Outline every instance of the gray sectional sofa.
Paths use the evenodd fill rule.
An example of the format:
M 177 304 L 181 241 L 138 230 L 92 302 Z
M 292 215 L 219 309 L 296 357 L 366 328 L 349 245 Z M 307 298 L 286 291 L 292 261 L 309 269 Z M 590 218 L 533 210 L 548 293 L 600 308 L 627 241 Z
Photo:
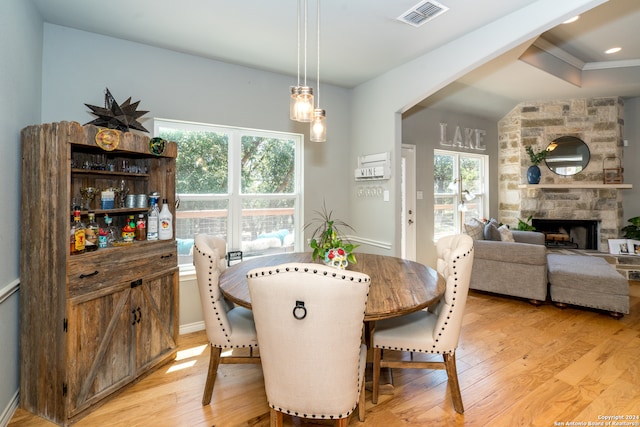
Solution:
M 465 224 L 466 233 L 474 239 L 474 260 L 470 285 L 471 289 L 527 299 L 536 305 L 546 301 L 548 290 L 551 301 L 562 307 L 568 304 L 608 311 L 615 319 L 629 313 L 629 285 L 627 279 L 618 272 L 602 257 L 587 255 L 547 253 L 544 234 L 540 232 L 509 230 L 504 227 L 498 227 L 498 222 L 485 224 L 479 222 L 475 225 Z
M 487 232 L 480 238 L 474 239 L 474 261 L 471 279 L 470 288 L 483 291 L 523 298 L 529 300 L 533 303 L 541 303 L 545 301 L 547 296 L 547 265 L 545 241 L 544 234 L 539 232 L 511 230 L 514 242 L 486 239 L 485 237 L 491 238 L 491 233 Z

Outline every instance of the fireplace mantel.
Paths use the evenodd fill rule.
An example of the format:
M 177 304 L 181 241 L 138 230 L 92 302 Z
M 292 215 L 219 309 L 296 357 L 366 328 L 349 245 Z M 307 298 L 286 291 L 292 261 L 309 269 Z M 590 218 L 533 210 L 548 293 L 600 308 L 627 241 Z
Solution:
M 584 183 L 562 184 L 555 183 L 551 184 L 522 184 L 518 185 L 518 189 L 632 189 L 632 184 L 613 184 L 591 183 Z

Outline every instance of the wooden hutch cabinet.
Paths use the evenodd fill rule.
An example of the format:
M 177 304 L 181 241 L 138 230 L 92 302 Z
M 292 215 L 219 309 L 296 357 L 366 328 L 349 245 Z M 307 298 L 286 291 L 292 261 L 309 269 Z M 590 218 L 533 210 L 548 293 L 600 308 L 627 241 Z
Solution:
M 108 396 L 175 355 L 178 330 L 178 282 L 177 249 L 175 240 L 137 241 L 127 245 L 115 246 L 70 256 L 70 235 L 71 209 L 82 188 L 91 187 L 100 189 L 124 185 L 133 194 L 148 194 L 155 191 L 168 200 L 174 218 L 176 143 L 170 142 L 159 156 L 150 151 L 150 137 L 116 130 L 120 143 L 106 151 L 95 142 L 99 128 L 70 121 L 26 127 L 22 132 L 22 189 L 20 315 L 21 343 L 20 404 L 22 408 L 60 425 L 68 425 L 85 415 Z M 128 216 L 147 212 L 147 207 L 102 209 L 99 195 L 91 206 L 100 225 L 104 226 L 103 215 L 108 214 L 118 229 L 125 224 Z M 80 212 L 86 225 L 88 211 L 86 207 Z

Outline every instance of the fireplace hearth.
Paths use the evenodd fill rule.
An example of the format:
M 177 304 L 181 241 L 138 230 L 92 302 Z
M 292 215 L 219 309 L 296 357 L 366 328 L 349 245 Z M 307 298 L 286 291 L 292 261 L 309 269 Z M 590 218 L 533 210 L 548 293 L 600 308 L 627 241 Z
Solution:
M 532 223 L 536 230 L 545 234 L 545 242 L 548 247 L 569 247 L 579 249 L 585 249 L 598 250 L 598 221 L 594 220 L 577 220 L 555 219 L 537 219 L 533 218 Z

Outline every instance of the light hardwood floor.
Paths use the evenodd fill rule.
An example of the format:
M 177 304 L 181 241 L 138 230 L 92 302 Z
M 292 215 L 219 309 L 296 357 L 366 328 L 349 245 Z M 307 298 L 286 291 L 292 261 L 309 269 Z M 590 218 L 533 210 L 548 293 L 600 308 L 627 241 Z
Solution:
M 543 426 L 566 425 L 571 422 L 598 422 L 602 416 L 628 416 L 637 418 L 623 421 L 640 422 L 640 340 L 640 282 L 631 282 L 631 314 L 616 320 L 600 312 L 574 308 L 560 309 L 548 303 L 536 308 L 525 301 L 470 292 L 457 358 L 465 415 L 456 414 L 451 403 L 444 371 L 401 370 L 393 372 L 394 394 L 381 395 L 377 405 L 372 405 L 369 390 L 366 397 L 366 421 L 361 423 L 352 415 L 349 426 L 488 426 Z M 268 411 L 260 365 L 220 365 L 211 404 L 203 407 L 201 401 L 209 355 L 203 331 L 179 337 L 180 352 L 177 360 L 162 367 L 126 389 L 75 425 L 79 427 L 98 426 L 215 426 L 268 426 Z M 50 427 L 54 425 L 18 409 L 8 426 Z M 306 422 L 285 417 L 285 425 L 306 426 Z

